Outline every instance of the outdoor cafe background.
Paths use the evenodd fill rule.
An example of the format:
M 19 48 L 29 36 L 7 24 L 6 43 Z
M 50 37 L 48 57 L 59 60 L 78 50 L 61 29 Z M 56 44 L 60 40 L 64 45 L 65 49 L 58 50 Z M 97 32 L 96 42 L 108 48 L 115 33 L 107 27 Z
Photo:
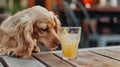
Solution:
M 119 45 L 120 43 L 120 9 L 120 0 L 0 0 L 0 23 L 6 17 L 10 16 L 16 13 L 17 12 L 27 8 L 31 7 L 35 5 L 40 5 L 47 8 L 49 10 L 50 10 L 54 11 L 56 15 L 58 15 L 60 20 L 62 24 L 62 26 L 70 26 L 72 27 L 77 26 L 81 26 L 82 28 L 82 35 L 80 44 L 80 48 L 93 47 L 99 47 L 115 45 Z

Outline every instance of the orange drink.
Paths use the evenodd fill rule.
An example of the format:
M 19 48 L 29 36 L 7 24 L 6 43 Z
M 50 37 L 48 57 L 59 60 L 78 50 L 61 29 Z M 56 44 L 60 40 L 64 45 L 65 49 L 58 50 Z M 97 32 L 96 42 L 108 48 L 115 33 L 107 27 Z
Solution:
M 60 34 L 60 38 L 62 45 L 63 59 L 67 59 L 65 60 L 76 58 L 77 57 L 78 47 L 80 40 L 80 33 L 78 32 L 76 33 L 74 32 L 76 28 L 77 29 L 80 29 L 77 27 L 78 28 L 74 27 L 71 27 L 70 26 L 70 30 L 72 28 L 73 30 L 74 31 L 69 32 L 68 31 L 68 30 L 64 30 L 67 28 L 63 29 L 61 36 Z M 81 29 L 77 31 L 79 31 L 82 29 L 80 28 Z M 67 27 L 68 29 L 69 29 L 69 27 Z M 75 28 L 74 30 L 73 28 Z
M 62 50 L 65 57 L 72 58 L 76 57 L 77 53 L 78 46 L 77 43 L 63 43 L 62 46 Z

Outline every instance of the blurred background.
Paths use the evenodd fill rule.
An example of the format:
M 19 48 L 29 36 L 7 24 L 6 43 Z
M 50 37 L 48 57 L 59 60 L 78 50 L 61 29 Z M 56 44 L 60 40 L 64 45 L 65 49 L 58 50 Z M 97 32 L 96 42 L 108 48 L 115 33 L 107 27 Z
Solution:
M 8 17 L 24 9 L 29 8 L 36 5 L 39 5 L 44 7 L 51 11 L 52 11 L 57 15 L 58 15 L 63 27 L 69 26 L 73 27 L 80 26 L 82 27 L 82 32 L 80 46 L 79 46 L 80 48 L 97 47 L 111 46 L 116 45 L 120 45 L 120 0 L 0 0 L 0 22 L 1 22 Z

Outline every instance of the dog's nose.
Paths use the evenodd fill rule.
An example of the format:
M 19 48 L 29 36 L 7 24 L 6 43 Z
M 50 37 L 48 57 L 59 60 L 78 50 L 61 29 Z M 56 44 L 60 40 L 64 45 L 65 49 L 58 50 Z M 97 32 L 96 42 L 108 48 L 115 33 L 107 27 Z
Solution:
M 57 46 L 60 46 L 62 44 L 59 42 L 55 42 L 56 47 Z

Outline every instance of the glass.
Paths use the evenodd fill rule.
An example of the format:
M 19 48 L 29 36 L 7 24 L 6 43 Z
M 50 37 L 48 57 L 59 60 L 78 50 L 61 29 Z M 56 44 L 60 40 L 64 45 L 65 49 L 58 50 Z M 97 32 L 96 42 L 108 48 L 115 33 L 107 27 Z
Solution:
M 60 40 L 62 44 L 62 47 L 63 59 L 68 60 L 69 59 L 73 59 L 77 58 L 78 48 L 78 47 L 80 40 L 81 31 L 81 27 L 62 27 L 60 31 L 61 31 L 60 34 Z

